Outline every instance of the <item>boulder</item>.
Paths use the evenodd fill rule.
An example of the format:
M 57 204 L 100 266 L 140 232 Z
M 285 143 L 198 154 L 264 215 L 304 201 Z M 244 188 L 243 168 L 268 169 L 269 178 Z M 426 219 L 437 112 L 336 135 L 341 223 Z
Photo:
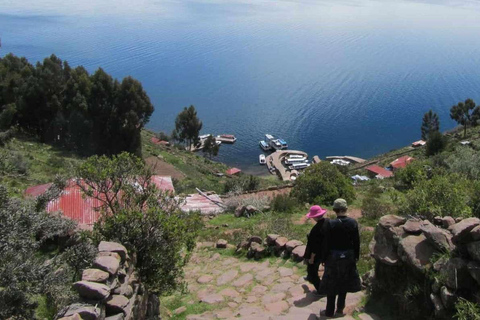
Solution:
M 241 241 L 237 246 L 237 250 L 243 249 L 247 250 L 250 246 L 250 243 L 247 241 Z
M 475 261 L 471 261 L 467 264 L 467 268 L 469 272 L 473 279 L 475 279 L 478 285 L 479 284 L 480 286 L 480 263 L 474 262 Z
M 96 268 L 100 269 L 109 273 L 112 275 L 115 275 L 120 267 L 119 260 L 111 256 L 97 256 L 94 262 L 93 266 Z
M 430 298 L 434 306 L 434 310 L 435 318 L 443 318 L 445 315 L 445 309 L 442 303 L 441 298 L 437 295 L 432 293 L 431 295 L 430 293 Z
M 266 251 L 265 247 L 261 246 L 255 250 L 254 257 L 254 259 L 257 260 L 261 259 L 266 256 Z
M 287 242 L 288 242 L 288 239 L 285 237 L 278 237 L 275 241 L 275 246 L 276 250 L 281 251 L 279 250 L 284 250 Z
M 433 219 L 433 224 L 437 226 L 442 226 L 443 222 L 443 218 L 440 216 L 435 216 Z
M 460 258 L 450 258 L 445 264 L 441 270 L 441 276 L 445 279 L 445 283 L 447 287 L 454 290 L 463 289 L 471 289 L 475 283 L 475 281 L 472 277 L 467 267 L 468 263 L 464 260 Z
M 112 257 L 118 260 L 120 264 L 121 260 L 121 256 L 117 253 L 113 252 L 99 252 L 97 255 L 97 257 L 102 256 L 107 256 Z
M 249 215 L 249 216 L 254 214 L 259 211 L 257 208 L 251 205 L 247 205 L 249 206 L 246 206 L 246 214 Z
M 83 320 L 81 316 L 77 313 L 74 314 L 74 315 L 66 317 L 58 318 L 58 320 Z
M 74 289 L 78 292 L 80 296 L 87 299 L 98 300 L 102 300 L 107 298 L 110 294 L 110 288 L 106 285 L 94 282 L 84 281 L 78 281 L 73 284 Z
M 397 253 L 396 242 L 394 239 L 394 232 L 389 227 L 385 228 L 378 224 L 375 234 L 374 238 L 370 244 L 370 248 L 372 256 L 378 261 L 384 264 L 393 266 L 399 264 L 399 257 Z
M 420 272 L 424 272 L 426 266 L 430 264 L 430 261 L 435 251 L 434 247 L 428 242 L 427 238 L 423 235 L 416 236 L 414 235 L 409 235 L 400 241 L 398 249 L 398 254 L 402 260 L 409 265 L 415 270 Z
M 268 234 L 266 240 L 267 245 L 272 246 L 276 245 L 275 244 L 276 239 L 280 236 L 279 235 L 273 234 Z
M 125 261 L 127 254 L 127 249 L 122 245 L 118 243 L 114 242 L 101 241 L 98 247 L 99 252 L 114 252 L 120 255 L 122 261 Z
M 222 249 L 226 248 L 228 243 L 227 241 L 223 239 L 219 239 L 216 244 L 216 248 L 220 248 Z
M 94 320 L 98 319 L 101 315 L 102 313 L 100 308 L 92 305 L 86 304 L 76 303 L 67 307 L 66 311 L 63 316 L 64 317 L 71 317 L 75 315 L 79 315 L 83 320 Z M 71 318 L 74 319 L 76 318 Z
M 402 226 L 404 230 L 406 233 L 411 234 L 417 235 L 421 234 L 422 230 L 420 228 L 422 221 L 418 220 L 409 220 Z
M 303 245 L 296 247 L 292 252 L 292 257 L 294 261 L 299 262 L 303 260 L 305 255 L 306 247 L 305 245 Z
M 471 237 L 474 241 L 480 240 L 480 225 L 475 227 L 470 231 Z
M 303 242 L 296 240 L 291 240 L 287 242 L 285 246 L 287 251 L 287 252 L 291 253 L 296 247 L 303 245 Z
M 452 232 L 453 236 L 452 240 L 454 244 L 459 244 L 466 243 L 473 241 L 472 234 L 469 232 L 477 226 L 480 225 L 480 219 L 476 218 L 467 218 L 457 223 L 452 225 L 448 229 Z
M 476 242 L 471 242 L 467 244 L 467 248 L 468 252 L 472 259 L 480 262 L 480 241 L 474 241 Z
M 125 309 L 129 302 L 129 299 L 122 295 L 112 295 L 107 299 L 105 303 L 106 307 L 106 311 L 108 315 L 112 315 L 120 313 L 125 313 Z
M 82 280 L 87 281 L 103 283 L 107 281 L 110 276 L 111 275 L 107 272 L 103 271 L 99 269 L 85 269 L 82 274 Z
M 263 239 L 261 237 L 257 236 L 252 236 L 249 238 L 249 242 L 251 243 L 255 242 L 256 243 L 261 244 L 263 243 Z
M 243 216 L 246 209 L 246 206 L 245 206 L 241 205 L 243 206 L 238 206 L 235 210 L 234 215 L 235 217 L 239 217 Z
M 450 216 L 446 216 L 442 218 L 442 227 L 446 229 L 447 229 L 452 225 L 456 223 L 454 219 Z
M 456 302 L 458 298 L 451 290 L 444 286 L 443 286 L 440 291 L 440 296 L 443 304 L 446 309 L 453 309 Z
M 125 319 L 125 315 L 122 313 L 118 313 L 120 314 L 113 315 L 105 318 L 105 320 L 123 320 Z
M 396 227 L 402 225 L 406 222 L 406 218 L 394 215 L 384 215 L 386 216 L 382 216 L 379 221 L 379 225 L 380 225 L 385 228 L 394 227 Z
M 422 232 L 432 245 L 438 250 L 444 252 L 448 252 L 453 250 L 454 246 L 452 242 L 452 235 L 447 231 L 435 226 L 427 220 L 424 220 L 420 226 Z

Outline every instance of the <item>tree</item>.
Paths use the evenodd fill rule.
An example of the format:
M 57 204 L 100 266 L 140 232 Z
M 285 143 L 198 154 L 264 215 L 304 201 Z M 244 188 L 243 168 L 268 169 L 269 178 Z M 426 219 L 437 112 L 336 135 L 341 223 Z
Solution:
M 211 135 L 207 137 L 207 138 L 204 142 L 203 148 L 202 152 L 208 155 L 209 155 L 210 159 L 214 156 L 218 155 L 219 147 L 220 146 L 216 143 L 216 139 Z
M 336 198 L 343 198 L 348 201 L 351 201 L 355 199 L 355 195 L 353 187 L 350 180 L 338 170 L 337 166 L 331 164 L 327 162 L 322 162 L 317 164 L 312 165 L 305 170 L 304 174 L 299 176 L 292 191 L 292 195 L 303 202 L 313 203 L 323 205 L 331 205 Z
M 428 137 L 431 132 L 440 130 L 440 123 L 438 115 L 435 113 L 430 109 L 429 112 L 425 113 L 423 119 L 421 129 L 421 135 L 423 140 L 428 140 Z
M 429 138 L 427 141 L 426 146 L 426 154 L 427 156 L 431 156 L 439 153 L 445 149 L 447 142 L 446 143 L 446 138 L 440 132 L 436 131 L 430 133 Z
M 183 111 L 178 114 L 175 123 L 175 128 L 173 136 L 181 142 L 185 142 L 187 150 L 191 148 L 192 143 L 195 144 L 198 142 L 199 133 L 203 125 L 197 116 L 197 112 L 192 104 L 189 108 L 185 107 Z
M 460 102 L 456 105 L 452 106 L 450 112 L 450 117 L 458 123 L 464 127 L 464 137 L 466 136 L 467 128 L 468 124 L 469 125 L 475 126 L 477 121 L 480 117 L 480 110 L 478 105 L 477 107 L 475 103 L 472 99 L 468 99 L 464 102 Z

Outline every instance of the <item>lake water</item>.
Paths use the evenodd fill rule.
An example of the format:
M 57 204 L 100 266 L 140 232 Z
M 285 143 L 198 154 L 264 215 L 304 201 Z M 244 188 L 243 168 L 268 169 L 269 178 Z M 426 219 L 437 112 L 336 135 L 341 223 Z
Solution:
M 469 97 L 480 101 L 480 3 L 476 1 L 453 1 L 431 0 L 418 1 L 316 0 L 128 0 L 1 0 L 0 5 L 0 35 L 2 42 L 1 55 L 11 52 L 35 62 L 53 53 L 73 65 L 83 65 L 92 72 L 100 66 L 117 78 L 131 75 L 142 82 L 156 109 L 147 128 L 172 132 L 176 115 L 186 106 L 194 104 L 204 124 L 203 133 L 234 133 L 238 139 L 236 144 L 222 146 L 218 159 L 251 172 L 260 170 L 258 142 L 266 132 L 284 138 L 291 148 L 308 152 L 310 156 L 349 155 L 368 157 L 408 144 L 420 138 L 420 125 L 423 114 L 431 108 L 440 115 L 443 131 L 456 125 L 449 117 L 449 107 Z

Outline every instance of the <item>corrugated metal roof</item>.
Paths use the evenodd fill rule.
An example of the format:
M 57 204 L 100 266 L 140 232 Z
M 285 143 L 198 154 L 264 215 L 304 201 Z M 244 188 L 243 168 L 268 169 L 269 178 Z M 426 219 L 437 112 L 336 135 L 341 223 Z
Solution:
M 175 190 L 173 184 L 172 177 L 168 176 L 163 176 L 153 175 L 151 179 L 152 181 L 157 187 L 160 190 L 168 192 L 175 193 Z
M 25 194 L 28 196 L 35 197 L 37 197 L 49 189 L 48 188 L 53 184 L 51 183 L 46 183 L 48 184 L 44 184 L 30 187 L 25 190 Z
M 203 214 L 214 214 L 223 212 L 225 210 L 221 206 L 215 203 L 216 202 L 223 203 L 222 199 L 215 193 L 207 196 L 214 201 L 212 201 L 205 197 L 199 194 L 192 194 L 187 196 L 184 203 L 180 207 L 182 211 L 186 212 L 199 211 Z
M 225 172 L 229 175 L 234 175 L 240 172 L 241 172 L 241 170 L 237 168 L 231 168 L 229 169 Z
M 414 160 L 415 159 L 409 156 L 403 156 L 393 161 L 390 165 L 394 168 L 396 169 L 401 168 L 405 168 L 407 165 L 408 164 Z
M 151 140 L 152 143 L 159 145 L 167 145 L 167 147 L 170 143 L 167 141 L 161 140 L 155 137 L 152 137 Z
M 365 169 L 372 172 L 387 178 L 393 176 L 393 173 L 377 165 L 372 165 L 365 168 Z

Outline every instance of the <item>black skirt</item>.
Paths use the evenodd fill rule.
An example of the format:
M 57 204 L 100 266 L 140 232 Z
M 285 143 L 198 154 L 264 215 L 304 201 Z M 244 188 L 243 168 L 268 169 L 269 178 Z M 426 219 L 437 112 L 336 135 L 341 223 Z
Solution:
M 361 290 L 361 281 L 357 269 L 353 250 L 347 251 L 332 251 L 327 258 L 325 265 L 325 271 L 320 285 L 319 294 L 336 295 L 340 293 L 351 292 L 357 292 Z

